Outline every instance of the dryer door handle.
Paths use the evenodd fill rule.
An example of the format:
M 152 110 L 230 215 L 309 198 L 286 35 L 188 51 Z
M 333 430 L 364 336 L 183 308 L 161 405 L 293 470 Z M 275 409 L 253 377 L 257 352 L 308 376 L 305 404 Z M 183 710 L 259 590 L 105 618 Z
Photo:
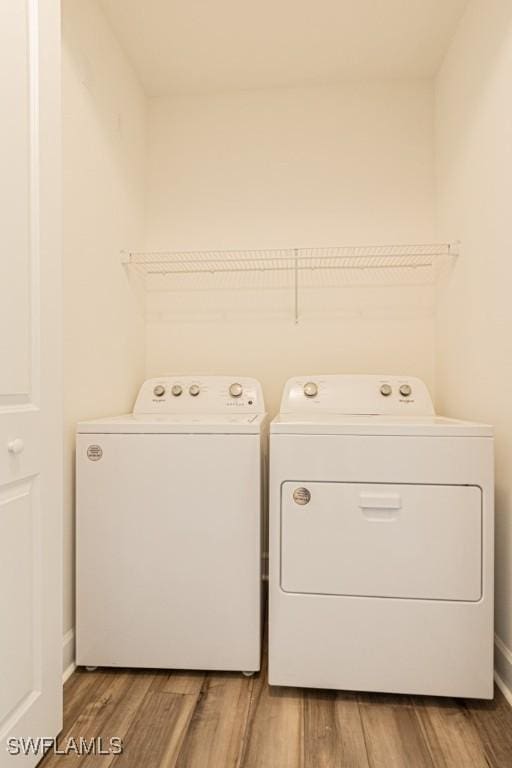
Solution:
M 381 509 L 399 509 L 403 506 L 400 494 L 381 494 L 361 493 L 359 507 L 362 509 L 374 509 L 372 510 Z
M 370 521 L 374 522 L 395 521 L 402 506 L 401 498 L 399 494 L 382 494 L 360 493 L 359 506 L 365 518 Z

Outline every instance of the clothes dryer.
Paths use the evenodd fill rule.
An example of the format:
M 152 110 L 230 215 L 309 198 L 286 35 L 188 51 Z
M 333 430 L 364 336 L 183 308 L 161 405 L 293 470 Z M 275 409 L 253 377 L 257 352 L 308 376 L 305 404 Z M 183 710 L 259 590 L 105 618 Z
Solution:
M 270 568 L 269 683 L 278 685 L 487 698 L 493 696 L 493 439 L 491 426 L 436 417 L 427 388 L 422 381 L 408 376 L 304 376 L 287 381 L 279 415 L 272 421 L 270 440 Z

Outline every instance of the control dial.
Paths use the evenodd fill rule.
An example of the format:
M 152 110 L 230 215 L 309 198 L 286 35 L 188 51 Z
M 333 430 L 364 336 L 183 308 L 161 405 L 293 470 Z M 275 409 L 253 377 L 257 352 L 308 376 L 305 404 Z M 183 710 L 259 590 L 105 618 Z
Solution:
M 154 397 L 155 396 L 159 398 L 162 397 L 165 393 L 165 387 L 162 385 L 156 385 L 153 390 Z
M 229 393 L 232 397 L 237 398 L 241 397 L 241 396 L 243 392 L 243 388 L 241 384 L 237 382 L 234 383 L 229 386 Z
M 193 397 L 197 397 L 200 393 L 200 389 L 199 385 L 195 384 L 194 384 L 189 387 L 189 394 Z
M 412 389 L 410 385 L 408 384 L 402 384 L 399 389 L 400 395 L 404 397 L 409 397 L 412 393 Z
M 387 384 L 383 384 L 380 388 L 380 393 L 385 397 L 389 397 L 392 393 L 392 389 L 391 385 Z
M 317 396 L 318 392 L 318 387 L 316 383 L 314 382 L 307 382 L 304 386 L 303 390 L 306 397 L 311 398 L 313 398 Z
M 178 384 L 174 384 L 176 385 L 173 385 L 171 391 L 173 396 L 177 397 L 181 395 L 183 391 L 182 385 Z

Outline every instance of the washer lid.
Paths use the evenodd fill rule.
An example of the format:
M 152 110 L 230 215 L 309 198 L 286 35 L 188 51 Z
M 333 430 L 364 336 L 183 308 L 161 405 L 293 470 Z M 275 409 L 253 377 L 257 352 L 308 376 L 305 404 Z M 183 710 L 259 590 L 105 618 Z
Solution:
M 313 414 L 279 414 L 271 423 L 270 430 L 272 434 L 301 434 L 314 435 L 333 434 L 337 435 L 416 436 L 489 437 L 493 436 L 493 428 L 488 425 L 434 416 L 413 417 L 409 416 L 372 415 L 366 416 L 319 413 Z
M 161 415 L 145 414 L 137 415 L 131 414 L 81 422 L 77 425 L 77 433 L 110 434 L 258 434 L 265 419 L 265 414 L 247 413 L 221 414 L 202 414 L 195 416 L 188 413 L 184 414 Z

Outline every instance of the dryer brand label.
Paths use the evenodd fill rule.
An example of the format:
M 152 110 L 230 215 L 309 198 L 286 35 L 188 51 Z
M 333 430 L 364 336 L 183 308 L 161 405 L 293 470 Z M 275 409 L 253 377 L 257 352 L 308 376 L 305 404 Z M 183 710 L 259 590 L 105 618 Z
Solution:
M 295 503 L 300 505 L 304 505 L 308 504 L 311 498 L 311 493 L 307 488 L 303 487 L 298 487 L 300 488 L 295 489 L 293 493 L 293 499 Z
M 97 461 L 101 459 L 103 455 L 103 451 L 100 445 L 94 444 L 88 446 L 87 451 L 87 457 L 92 461 Z

